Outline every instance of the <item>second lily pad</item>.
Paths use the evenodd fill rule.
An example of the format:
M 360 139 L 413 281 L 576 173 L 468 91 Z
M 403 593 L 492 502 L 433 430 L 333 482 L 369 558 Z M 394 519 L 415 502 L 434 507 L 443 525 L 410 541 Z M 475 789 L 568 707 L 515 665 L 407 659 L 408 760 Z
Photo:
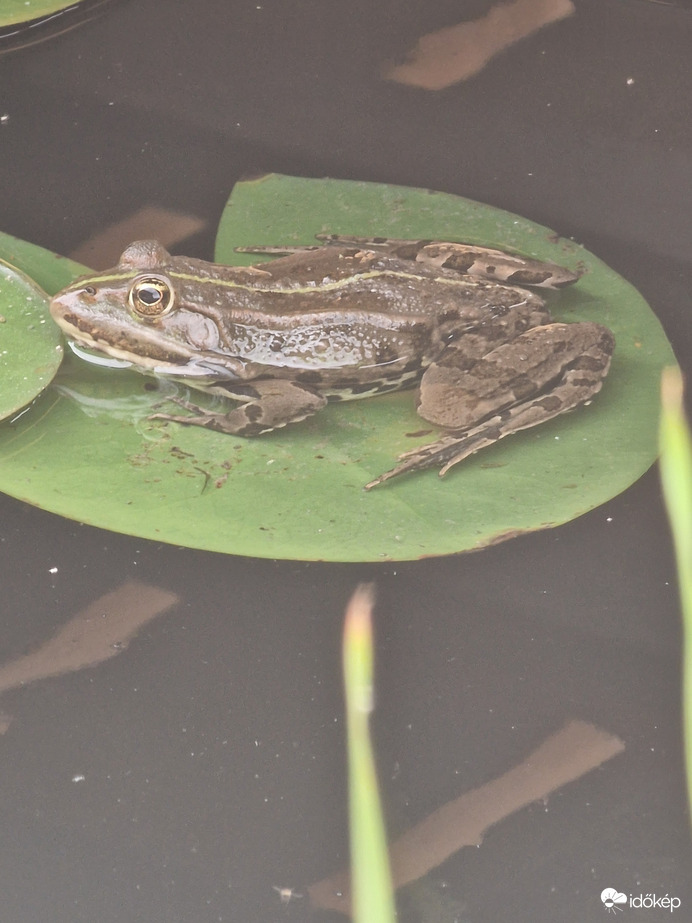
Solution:
M 0 420 L 10 416 L 33 400 L 51 381 L 57 372 L 62 360 L 61 336 L 51 319 L 48 308 L 49 302 L 48 296 L 34 281 L 12 266 L 0 259 L 0 383 Z

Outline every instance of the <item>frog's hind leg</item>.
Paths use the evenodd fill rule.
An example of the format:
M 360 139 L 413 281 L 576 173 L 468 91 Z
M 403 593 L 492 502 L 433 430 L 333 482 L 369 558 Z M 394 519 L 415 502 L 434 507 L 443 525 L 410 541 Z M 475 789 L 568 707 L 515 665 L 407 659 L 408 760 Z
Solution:
M 496 249 L 472 244 L 424 239 L 413 240 L 383 237 L 364 237 L 334 234 L 319 234 L 315 236 L 321 243 L 316 245 L 236 247 L 236 252 L 277 256 L 287 256 L 315 251 L 327 247 L 358 247 L 364 250 L 377 252 L 392 258 L 419 263 L 434 269 L 446 269 L 460 274 L 503 284 L 559 289 L 572 284 L 578 280 L 581 274 L 551 262 L 542 261 Z
M 423 418 L 449 429 L 437 441 L 402 454 L 398 465 L 365 486 L 369 489 L 397 475 L 436 466 L 441 476 L 462 460 L 508 435 L 543 423 L 590 400 L 599 390 L 608 371 L 615 340 L 608 329 L 594 323 L 564 324 L 554 323 L 531 329 L 515 339 L 494 349 L 468 370 L 456 368 L 449 352 L 453 345 L 426 372 L 423 378 L 418 412 Z
M 580 278 L 581 274 L 554 263 L 540 260 L 501 250 L 468 243 L 426 239 L 412 240 L 382 237 L 359 237 L 334 235 L 315 235 L 327 246 L 358 246 L 364 249 L 380 252 L 397 259 L 408 260 L 434 268 L 451 270 L 460 274 L 503 284 L 559 289 L 574 283 Z
M 257 246 L 235 247 L 233 252 L 262 255 L 283 256 L 287 256 L 299 253 L 314 251 L 322 249 L 321 245 L 297 245 L 292 247 L 288 246 L 269 246 L 255 245 Z

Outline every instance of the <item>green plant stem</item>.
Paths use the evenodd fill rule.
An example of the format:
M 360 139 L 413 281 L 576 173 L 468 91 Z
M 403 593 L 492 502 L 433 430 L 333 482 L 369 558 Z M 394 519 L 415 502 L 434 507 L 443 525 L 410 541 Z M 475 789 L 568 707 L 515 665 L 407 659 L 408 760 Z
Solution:
M 361 584 L 356 590 L 348 605 L 344 626 L 343 660 L 346 706 L 349 778 L 349 798 L 352 910 L 355 923 L 394 923 L 395 913 L 386 834 L 382 816 L 375 764 L 369 733 L 369 716 L 373 707 L 373 651 L 371 613 L 373 602 L 372 585 Z
M 664 368 L 661 386 L 662 410 L 660 425 L 660 468 L 663 493 L 673 537 L 683 622 L 683 726 L 689 804 L 692 809 L 692 439 L 684 413 L 682 376 L 678 367 Z

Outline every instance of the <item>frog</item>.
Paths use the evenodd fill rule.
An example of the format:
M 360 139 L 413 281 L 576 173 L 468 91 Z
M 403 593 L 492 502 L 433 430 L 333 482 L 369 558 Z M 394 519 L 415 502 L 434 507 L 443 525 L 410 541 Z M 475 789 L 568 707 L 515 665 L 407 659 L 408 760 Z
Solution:
M 440 430 L 431 441 L 402 454 L 393 466 L 364 485 L 367 491 L 401 475 L 434 467 L 441 476 L 466 458 L 510 435 L 543 423 L 593 400 L 608 373 L 615 344 L 613 333 L 599 322 L 555 322 L 538 288 L 558 290 L 578 282 L 581 272 L 508 251 L 460 242 L 328 234 L 311 245 L 237 248 L 264 258 L 248 266 L 229 266 L 171 254 L 156 240 L 136 241 L 127 247 L 114 268 L 79 278 L 51 298 L 50 312 L 77 353 L 89 361 L 130 366 L 143 373 L 228 399 L 220 411 L 179 396 L 168 397 L 184 412 L 155 412 L 150 419 L 200 427 L 249 439 L 310 418 L 332 402 L 367 398 L 413 388 L 418 416 Z

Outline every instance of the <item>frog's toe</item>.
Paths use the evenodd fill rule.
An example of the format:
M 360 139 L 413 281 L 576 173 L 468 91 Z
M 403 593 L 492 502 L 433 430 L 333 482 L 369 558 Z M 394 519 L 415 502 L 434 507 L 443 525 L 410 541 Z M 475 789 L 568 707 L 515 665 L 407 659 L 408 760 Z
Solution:
M 399 456 L 399 462 L 396 466 L 380 475 L 365 485 L 365 489 L 369 490 L 393 478 L 403 474 L 424 470 L 431 467 L 440 467 L 440 477 L 454 465 L 494 440 L 481 442 L 477 440 L 465 439 L 460 440 L 458 436 L 449 435 L 441 438 L 435 442 L 406 452 Z
M 166 403 L 174 403 L 190 412 L 201 416 L 205 415 L 208 411 L 196 404 L 186 399 L 173 395 L 169 395 L 162 401 L 154 405 L 159 407 Z M 168 414 L 158 412 L 149 416 L 149 419 L 175 419 Z M 190 418 L 181 416 L 175 418 L 185 420 Z

